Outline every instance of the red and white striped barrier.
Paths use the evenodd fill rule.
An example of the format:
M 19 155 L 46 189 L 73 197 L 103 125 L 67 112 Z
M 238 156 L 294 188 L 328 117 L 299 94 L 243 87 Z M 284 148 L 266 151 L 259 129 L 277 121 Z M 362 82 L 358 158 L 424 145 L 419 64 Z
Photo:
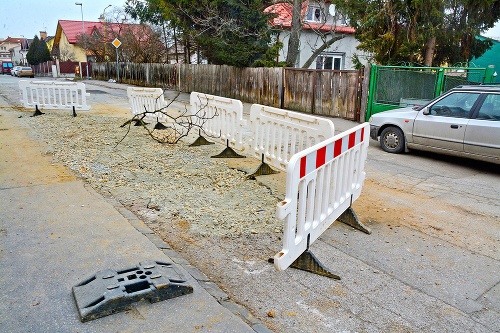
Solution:
M 283 239 L 283 248 L 274 258 L 275 268 L 282 271 L 287 268 L 359 197 L 365 178 L 364 168 L 369 142 L 369 123 L 364 123 L 317 144 L 294 155 L 290 160 L 287 166 L 286 187 L 286 199 L 277 205 L 277 217 L 285 221 L 285 227 Z
M 77 110 L 89 110 L 90 108 L 86 102 L 86 97 L 91 95 L 86 93 L 85 84 L 81 82 L 40 81 L 31 81 L 21 80 L 19 83 L 20 93 L 24 108 L 34 108 L 37 106 L 40 108 L 53 109 L 70 110 L 74 107 Z
M 145 118 L 139 117 L 148 122 L 154 122 L 158 121 L 166 124 L 169 120 L 166 115 L 157 110 L 163 110 L 166 105 L 162 88 L 150 88 L 128 87 L 127 90 L 127 94 L 129 101 L 132 118 L 145 112 Z
M 243 106 L 241 101 L 197 92 L 192 92 L 190 97 L 191 113 L 207 120 L 203 125 L 203 131 L 213 139 L 223 144 L 228 143 L 230 147 L 240 151 L 244 150 L 244 145 L 242 139 L 243 127 L 246 126 L 246 120 L 243 119 Z
M 334 125 L 331 120 L 272 107 L 255 104 L 251 106 L 250 116 L 251 128 L 252 132 L 251 151 L 255 158 L 260 159 L 262 154 L 264 154 L 264 161 L 270 165 L 282 170 L 286 170 L 288 162 L 293 155 L 326 139 L 333 137 L 334 133 Z

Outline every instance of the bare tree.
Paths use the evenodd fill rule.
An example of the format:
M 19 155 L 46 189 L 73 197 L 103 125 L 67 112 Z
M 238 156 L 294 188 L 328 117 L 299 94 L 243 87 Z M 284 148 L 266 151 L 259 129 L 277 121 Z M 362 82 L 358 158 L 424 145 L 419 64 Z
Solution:
M 290 0 L 285 0 L 274 4 L 274 6 L 281 5 L 284 9 L 288 11 L 292 19 L 291 21 L 286 62 L 288 66 L 293 67 L 297 66 L 297 60 L 299 53 L 300 41 L 300 37 L 304 30 L 313 32 L 316 36 L 315 43 L 307 43 L 312 51 L 312 55 L 307 59 L 302 68 L 308 68 L 318 56 L 336 42 L 344 38 L 347 35 L 338 32 L 337 20 L 343 18 L 341 14 L 337 13 L 331 15 L 329 9 L 329 1 L 324 0 L 312 1 Z
M 201 104 L 201 108 L 193 114 L 186 108 L 180 114 L 175 115 L 168 111 L 169 106 L 179 97 L 180 93 L 179 91 L 176 96 L 167 104 L 157 110 L 151 111 L 145 111 L 135 115 L 120 127 L 128 126 L 127 131 L 121 140 L 117 143 L 115 147 L 119 145 L 126 137 L 130 132 L 132 125 L 138 126 L 142 126 L 150 137 L 157 142 L 163 144 L 176 144 L 182 139 L 188 136 L 194 130 L 198 130 L 201 135 L 202 132 L 205 136 L 214 137 L 204 132 L 203 128 L 206 122 L 220 114 L 216 111 L 211 117 L 206 112 L 207 104 Z M 148 128 L 145 120 L 148 116 L 157 117 L 157 122 L 152 129 Z M 168 120 L 164 122 L 159 122 L 160 114 Z
M 77 36 L 78 45 L 82 46 L 86 43 L 89 53 L 95 57 L 96 62 L 100 62 L 108 60 L 116 61 L 116 55 L 115 48 L 111 45 L 107 45 L 116 38 L 120 40 L 122 44 L 119 49 L 119 60 L 122 61 L 139 63 L 158 62 L 163 62 L 166 52 L 165 46 L 161 41 L 160 34 L 154 31 L 149 25 L 130 23 L 130 19 L 126 13 L 119 8 L 115 7 L 106 17 L 105 27 L 102 25 L 98 26 L 93 30 L 91 35 L 81 34 Z

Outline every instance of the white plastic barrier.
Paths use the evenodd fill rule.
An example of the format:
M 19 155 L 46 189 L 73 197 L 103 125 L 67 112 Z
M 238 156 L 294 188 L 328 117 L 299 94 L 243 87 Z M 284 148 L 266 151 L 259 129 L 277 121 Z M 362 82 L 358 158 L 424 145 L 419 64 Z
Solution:
M 132 117 L 139 115 L 146 112 L 145 116 L 142 120 L 149 122 L 154 122 L 158 121 L 164 123 L 170 122 L 168 118 L 165 114 L 157 111 L 163 109 L 166 105 L 162 88 L 150 88 L 128 87 L 127 90 L 127 94 L 131 110 Z
M 250 113 L 251 131 L 252 129 L 251 152 L 259 160 L 264 153 L 264 162 L 281 170 L 285 170 L 289 160 L 296 153 L 334 136 L 334 123 L 328 119 L 313 116 L 262 105 L 253 104 Z
M 35 108 L 36 105 L 40 108 L 71 110 L 74 106 L 76 110 L 89 110 L 90 108 L 86 102 L 86 97 L 91 95 L 86 93 L 85 84 L 81 82 L 38 81 L 31 81 L 21 80 L 19 83 L 20 92 L 23 104 L 25 108 Z
M 190 97 L 191 115 L 197 115 L 208 120 L 203 125 L 204 132 L 216 140 L 223 144 L 229 143 L 230 147 L 240 151 L 244 150 L 244 145 L 242 139 L 243 127 L 246 126 L 246 120 L 243 119 L 243 106 L 241 101 L 197 92 L 192 92 Z
M 364 123 L 296 154 L 291 158 L 287 166 L 286 185 L 286 199 L 277 205 L 277 217 L 285 221 L 285 227 L 283 239 L 283 248 L 274 258 L 275 267 L 279 270 L 284 270 L 298 258 L 307 248 L 311 244 L 359 197 L 365 178 L 364 168 L 369 142 L 369 123 Z

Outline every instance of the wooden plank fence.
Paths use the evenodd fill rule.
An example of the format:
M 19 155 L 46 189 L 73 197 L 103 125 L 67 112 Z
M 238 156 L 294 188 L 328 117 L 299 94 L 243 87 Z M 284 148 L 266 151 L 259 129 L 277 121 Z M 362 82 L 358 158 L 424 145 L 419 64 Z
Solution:
M 309 70 L 290 68 L 240 68 L 223 65 L 167 64 L 148 63 L 150 64 L 120 63 L 120 82 L 141 86 L 158 87 L 190 93 L 194 91 L 231 98 L 238 99 L 243 101 L 322 115 L 354 120 L 359 120 L 362 89 L 361 73 L 357 71 Z M 93 79 L 105 80 L 117 78 L 116 63 L 94 63 L 92 67 Z
M 336 117 L 353 120 L 359 120 L 360 109 L 361 105 L 362 81 L 362 77 L 358 71 L 336 70 L 317 70 L 305 69 L 285 68 L 284 87 L 284 100 L 283 107 L 286 109 L 292 109 L 322 115 Z

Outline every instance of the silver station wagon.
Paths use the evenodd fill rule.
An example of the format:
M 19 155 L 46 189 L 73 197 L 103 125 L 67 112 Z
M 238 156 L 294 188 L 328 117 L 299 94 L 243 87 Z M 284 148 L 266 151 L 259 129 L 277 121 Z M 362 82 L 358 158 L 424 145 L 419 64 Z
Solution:
M 408 149 L 414 149 L 430 151 L 451 155 L 455 155 L 500 164 L 500 86 L 488 85 L 479 85 L 475 86 L 459 86 L 447 92 L 423 106 L 404 108 L 381 112 L 370 117 L 370 137 L 375 140 L 380 136 L 380 143 L 383 150 L 393 153 L 400 153 Z

